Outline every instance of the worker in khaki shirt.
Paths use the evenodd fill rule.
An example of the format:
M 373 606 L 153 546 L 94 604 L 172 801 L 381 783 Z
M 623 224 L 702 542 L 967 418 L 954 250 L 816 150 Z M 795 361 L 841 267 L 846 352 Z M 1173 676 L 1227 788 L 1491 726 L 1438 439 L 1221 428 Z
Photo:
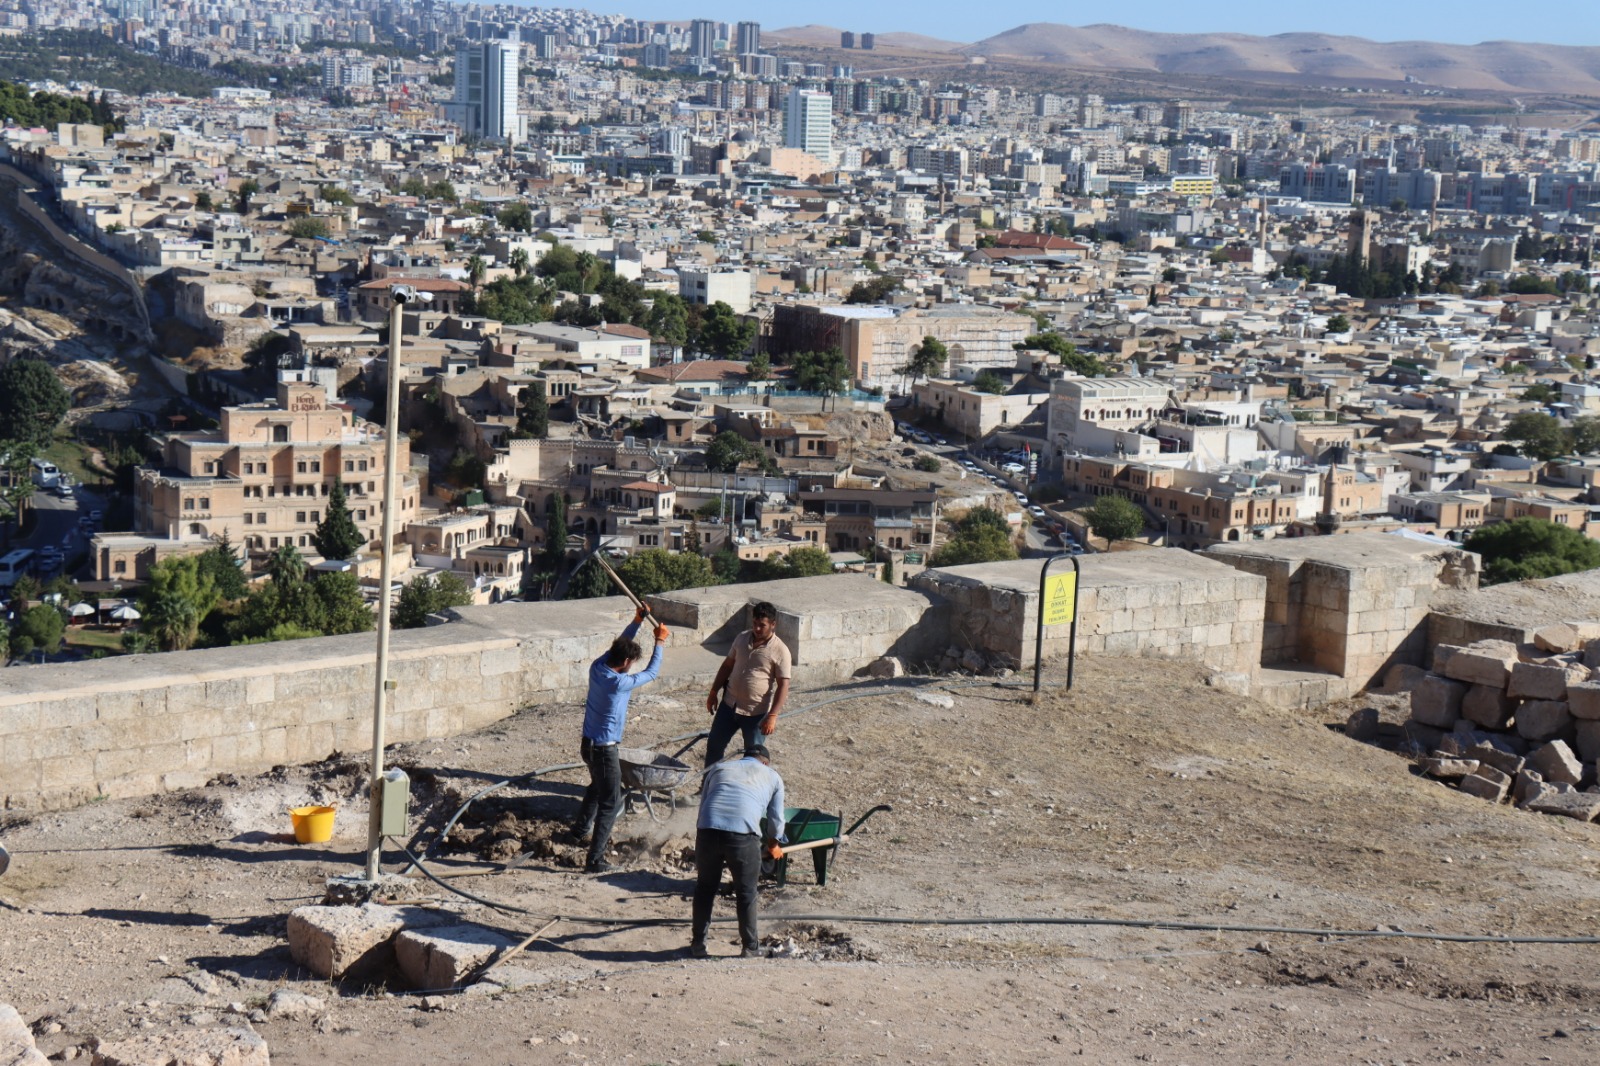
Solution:
M 708 736 L 705 763 L 709 767 L 721 761 L 734 734 L 741 731 L 746 749 L 759 744 L 758 728 L 761 736 L 770 736 L 774 731 L 788 694 L 792 665 L 791 652 L 776 635 L 776 608 L 764 600 L 750 607 L 750 629 L 736 637 L 729 654 L 720 667 L 706 701 L 707 712 L 714 716 Z

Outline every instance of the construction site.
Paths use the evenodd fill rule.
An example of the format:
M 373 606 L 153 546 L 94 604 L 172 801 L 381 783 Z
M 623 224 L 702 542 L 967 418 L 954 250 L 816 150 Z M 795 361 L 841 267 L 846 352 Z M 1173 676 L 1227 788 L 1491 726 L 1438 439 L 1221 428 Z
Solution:
M 928 570 L 904 589 L 850 575 L 676 592 L 647 598 L 671 632 L 659 681 L 633 695 L 625 743 L 699 766 L 707 689 L 752 600 L 771 600 L 794 663 L 793 691 L 768 743 L 791 807 L 828 813 L 849 839 L 795 856 L 760 889 L 761 958 L 741 958 L 731 901 L 718 901 L 706 959 L 687 955 L 695 837 L 694 782 L 637 795 L 612 834 L 611 871 L 593 876 L 567 832 L 587 779 L 577 754 L 586 669 L 634 613 L 627 598 L 458 608 L 438 625 L 394 635 L 388 764 L 408 777 L 406 832 L 388 836 L 378 883 L 364 882 L 373 672 L 371 637 L 343 637 L 12 671 L 0 704 L 0 837 L 9 857 L 0 899 L 0 1062 L 192 1063 L 653 1062 L 1259 1062 L 1592 1061 L 1600 1026 L 1593 952 L 1600 946 L 1600 830 L 1569 803 L 1558 818 L 1442 785 L 1421 771 L 1447 733 L 1409 717 L 1425 677 L 1464 675 L 1470 654 L 1436 662 L 1435 647 L 1501 641 L 1508 678 L 1548 655 L 1549 632 L 1600 622 L 1600 581 L 1592 573 L 1478 591 L 1476 556 L 1391 535 L 1364 534 L 1185 551 L 1116 552 L 1082 559 L 1076 625 L 1039 628 L 1038 561 Z M 332 807 L 331 840 L 297 843 L 288 811 Z M 1501 747 L 1563 742 L 1560 729 L 1532 741 L 1501 720 Z M 1565 790 L 1596 788 L 1592 756 Z M 1454 743 L 1483 742 L 1463 718 Z

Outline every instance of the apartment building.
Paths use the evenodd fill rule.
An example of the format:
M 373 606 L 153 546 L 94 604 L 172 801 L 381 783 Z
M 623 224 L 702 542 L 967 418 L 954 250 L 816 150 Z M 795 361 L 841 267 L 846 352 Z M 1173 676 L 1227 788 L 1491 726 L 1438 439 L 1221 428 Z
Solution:
M 156 560 L 170 554 L 204 550 L 225 534 L 255 558 L 287 545 L 314 556 L 311 537 L 324 515 L 333 484 L 342 482 L 353 520 L 368 540 L 377 540 L 381 515 L 385 441 L 381 428 L 356 419 L 346 407 L 328 404 L 324 385 L 287 379 L 279 383 L 275 402 L 224 407 L 219 429 L 173 433 L 160 438 L 162 466 L 139 469 L 135 482 L 135 530 L 97 537 L 94 549 L 96 580 L 142 579 Z M 401 475 L 396 526 L 402 528 L 418 514 L 420 487 L 415 477 Z M 398 464 L 403 471 L 410 468 L 409 441 L 397 441 Z

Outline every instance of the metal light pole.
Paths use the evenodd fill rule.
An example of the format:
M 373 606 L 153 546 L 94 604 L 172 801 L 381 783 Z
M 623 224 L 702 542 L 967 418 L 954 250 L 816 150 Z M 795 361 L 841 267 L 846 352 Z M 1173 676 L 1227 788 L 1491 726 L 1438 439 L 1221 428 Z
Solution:
M 384 763 L 386 699 L 392 687 L 388 679 L 393 545 L 397 478 L 402 315 L 405 302 L 416 295 L 408 286 L 395 286 L 391 291 L 392 303 L 389 318 L 388 373 L 385 427 L 385 463 L 381 525 L 380 589 L 378 602 L 376 675 L 374 694 L 368 841 L 365 876 L 368 883 L 376 883 L 379 877 L 382 845 L 382 795 Z

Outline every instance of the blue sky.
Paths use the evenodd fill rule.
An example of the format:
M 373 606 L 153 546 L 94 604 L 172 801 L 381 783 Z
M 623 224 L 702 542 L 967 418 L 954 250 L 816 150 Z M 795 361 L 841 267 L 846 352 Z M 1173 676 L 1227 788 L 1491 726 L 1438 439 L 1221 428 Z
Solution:
M 1583 0 L 1524 11 L 1490 0 L 1461 0 L 1445 5 L 1391 3 L 1386 0 L 1349 0 L 1340 4 L 1286 4 L 1278 0 L 1240 0 L 1228 5 L 1155 0 L 1139 5 L 1072 5 L 1042 0 L 1015 0 L 993 6 L 948 0 L 877 0 L 869 5 L 856 0 L 810 0 L 804 3 L 755 5 L 724 0 L 667 0 L 657 3 L 627 1 L 620 10 L 635 17 L 677 20 L 698 17 L 732 20 L 754 18 L 770 29 L 812 23 L 873 32 L 909 31 L 969 43 L 1029 22 L 1054 22 L 1075 25 L 1113 23 L 1146 30 L 1172 32 L 1234 32 L 1266 35 L 1298 31 L 1339 33 L 1382 41 L 1423 40 L 1463 43 L 1505 39 L 1579 45 L 1600 45 L 1600 0 Z M 620 9 L 596 4 L 591 10 L 615 11 Z

